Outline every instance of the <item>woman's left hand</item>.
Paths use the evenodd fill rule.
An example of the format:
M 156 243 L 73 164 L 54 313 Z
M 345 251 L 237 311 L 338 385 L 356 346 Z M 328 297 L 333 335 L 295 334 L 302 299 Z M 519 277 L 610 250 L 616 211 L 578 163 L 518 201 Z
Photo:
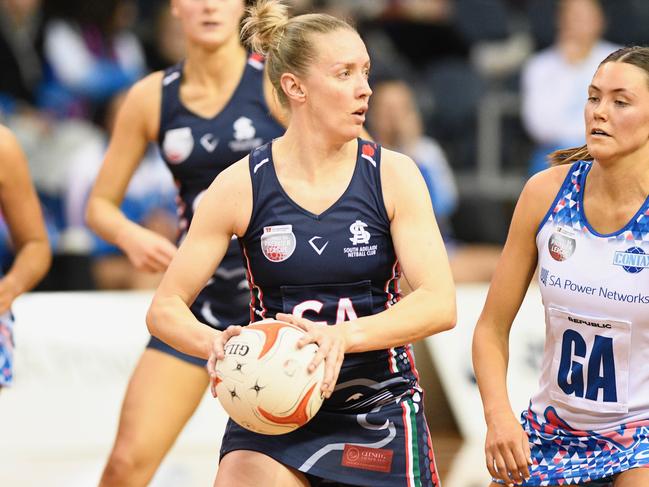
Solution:
M 208 373 L 210 377 L 210 389 L 213 397 L 217 397 L 216 387 L 218 383 L 218 378 L 216 372 L 216 364 L 218 360 L 223 360 L 225 357 L 224 347 L 229 339 L 240 334 L 243 328 L 242 326 L 230 325 L 223 331 L 218 331 L 212 343 L 210 354 L 206 367 Z
M 331 397 L 335 387 L 343 361 L 346 348 L 346 336 L 341 325 L 328 325 L 314 322 L 304 318 L 297 317 L 291 314 L 279 313 L 275 316 L 277 320 L 293 324 L 305 330 L 306 334 L 298 342 L 298 347 L 301 348 L 310 343 L 314 343 L 318 345 L 318 350 L 308 368 L 309 372 L 315 371 L 319 364 L 324 360 L 325 370 L 324 377 L 321 389 L 326 399 Z

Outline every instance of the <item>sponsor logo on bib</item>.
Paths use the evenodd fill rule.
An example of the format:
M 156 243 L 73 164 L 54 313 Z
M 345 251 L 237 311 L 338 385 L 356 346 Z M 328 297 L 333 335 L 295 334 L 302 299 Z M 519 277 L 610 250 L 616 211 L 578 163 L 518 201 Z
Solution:
M 183 162 L 188 158 L 192 151 L 194 146 L 194 141 L 190 127 L 182 127 L 180 128 L 170 129 L 165 132 L 162 148 L 163 152 L 170 164 L 179 164 Z
M 649 267 L 649 255 L 646 254 L 642 248 L 633 246 L 625 251 L 615 251 L 613 264 L 617 266 L 621 266 L 626 272 L 634 274 L 641 272 L 645 268 Z
M 564 261 L 573 255 L 576 247 L 576 243 L 575 239 L 561 233 L 556 232 L 553 233 L 548 242 L 548 250 L 553 259 L 557 261 Z
M 273 226 L 264 227 L 264 232 L 261 238 L 261 246 L 263 255 L 271 262 L 281 262 L 286 260 L 294 253 L 296 246 L 296 239 L 292 229 L 292 225 L 277 225 Z
M 393 457 L 393 450 L 386 449 L 372 448 L 356 445 L 345 444 L 342 457 L 342 465 L 348 467 L 386 473 L 390 473 Z

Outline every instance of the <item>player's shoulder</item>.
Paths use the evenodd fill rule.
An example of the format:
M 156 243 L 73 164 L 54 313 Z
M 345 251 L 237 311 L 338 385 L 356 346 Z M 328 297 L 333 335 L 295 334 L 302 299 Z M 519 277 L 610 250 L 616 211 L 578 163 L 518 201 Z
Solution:
M 412 207 L 426 202 L 429 206 L 430 202 L 427 188 L 421 172 L 412 158 L 402 153 L 388 149 L 382 148 L 381 157 L 381 187 L 386 210 L 391 221 L 398 207 Z
M 406 177 L 413 171 L 418 172 L 417 166 L 412 158 L 402 153 L 382 147 L 381 148 L 381 166 L 383 174 L 388 176 L 401 178 L 402 177 Z
M 0 157 L 3 161 L 8 159 L 8 162 L 11 162 L 12 156 L 20 151 L 20 145 L 17 138 L 11 130 L 7 127 L 1 124 L 0 125 Z
M 389 194 L 395 192 L 408 191 L 408 188 L 414 189 L 419 181 L 424 188 L 425 186 L 421 173 L 414 160 L 405 154 L 381 147 L 381 183 L 383 190 Z
M 252 183 L 249 172 L 249 156 L 246 156 L 222 171 L 215 179 L 209 189 L 209 196 L 214 204 L 212 207 L 218 207 L 221 216 L 225 219 L 231 221 L 233 233 L 240 237 L 244 235 L 250 220 L 250 216 L 252 211 Z
M 251 187 L 251 183 L 249 167 L 249 154 L 243 158 L 232 164 L 218 174 L 215 180 L 215 185 L 218 185 L 220 191 L 226 191 L 235 194 L 244 192 Z
M 556 195 L 572 168 L 572 164 L 564 164 L 550 167 L 533 175 L 526 183 L 523 189 L 523 193 L 528 195 L 532 199 L 536 198 L 545 199 L 551 196 L 552 198 Z
M 554 166 L 539 172 L 534 175 L 526 182 L 518 199 L 518 205 L 525 214 L 533 221 L 540 221 L 547 212 L 555 199 L 572 167 L 571 163 L 562 165 Z
M 160 103 L 164 73 L 163 71 L 157 71 L 147 75 L 133 84 L 128 92 L 126 102 L 144 109 L 157 108 Z
M 132 128 L 141 127 L 145 132 L 147 137 L 151 140 L 155 140 L 159 126 L 159 122 L 161 109 L 162 85 L 162 80 L 164 73 L 161 71 L 156 71 L 139 80 L 131 86 L 127 93 L 123 104 L 120 110 L 120 122 Z
M 0 124 L 0 146 L 4 148 L 6 146 L 14 144 L 16 142 L 16 138 L 12 131 L 8 127 L 4 125 Z

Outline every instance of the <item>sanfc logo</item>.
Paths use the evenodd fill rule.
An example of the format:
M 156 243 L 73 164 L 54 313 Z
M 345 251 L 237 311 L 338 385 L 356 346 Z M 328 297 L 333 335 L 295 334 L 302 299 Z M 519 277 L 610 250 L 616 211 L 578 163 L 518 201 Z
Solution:
M 350 225 L 349 229 L 353 236 L 350 239 L 353 245 L 365 244 L 369 243 L 370 238 L 371 234 L 365 230 L 368 225 L 360 220 L 356 220 L 353 224 Z

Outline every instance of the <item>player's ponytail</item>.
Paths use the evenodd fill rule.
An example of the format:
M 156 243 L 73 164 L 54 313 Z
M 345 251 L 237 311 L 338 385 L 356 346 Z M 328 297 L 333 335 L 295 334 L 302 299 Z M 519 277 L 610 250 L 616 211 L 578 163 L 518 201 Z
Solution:
M 548 161 L 551 166 L 555 166 L 573 163 L 579 161 L 590 161 L 594 159 L 590 154 L 586 145 L 583 146 L 565 149 L 557 150 L 548 155 Z
M 241 31 L 241 36 L 243 43 L 253 51 L 267 56 L 272 49 L 277 50 L 289 19 L 288 11 L 288 7 L 279 0 L 263 0 L 255 3 L 247 9 L 247 16 L 243 23 Z
M 279 100 L 284 106 L 288 106 L 288 100 L 279 82 L 283 73 L 292 73 L 298 76 L 305 74 L 311 63 L 315 60 L 316 50 L 310 34 L 317 33 L 325 34 L 340 29 L 354 29 L 348 22 L 326 14 L 306 14 L 293 17 L 289 17 L 288 8 L 281 0 L 259 0 L 247 9 L 247 15 L 242 24 L 241 37 L 244 44 L 250 49 L 265 56 L 267 73 L 278 95 Z

